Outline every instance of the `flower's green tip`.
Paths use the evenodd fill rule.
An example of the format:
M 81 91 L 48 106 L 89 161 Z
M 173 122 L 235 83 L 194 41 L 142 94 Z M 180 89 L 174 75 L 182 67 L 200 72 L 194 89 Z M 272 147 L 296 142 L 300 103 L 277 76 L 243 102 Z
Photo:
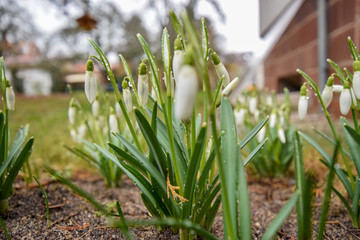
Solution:
M 330 87 L 332 87 L 334 83 L 334 74 L 331 74 L 328 79 L 327 82 L 327 84 L 326 85 Z
M 211 57 L 214 64 L 215 65 L 217 65 L 221 62 L 219 57 L 217 53 L 216 52 L 212 52 Z
M 122 87 L 123 89 L 127 89 L 128 87 L 128 83 L 125 78 L 122 82 Z
M 184 58 L 184 65 L 193 65 L 194 61 L 193 56 L 193 46 L 191 45 L 187 47 L 186 52 Z
M 86 71 L 94 71 L 94 66 L 93 61 L 89 59 L 86 64 Z
M 360 61 L 359 60 L 355 60 L 353 64 L 354 73 L 356 71 L 360 71 Z
M 344 89 L 350 89 L 350 87 L 348 79 L 346 79 L 343 84 Z
M 114 108 L 112 107 L 110 107 L 109 112 L 109 114 L 114 114 L 115 112 Z
M 306 96 L 307 94 L 307 90 L 306 83 L 304 83 L 301 87 L 300 91 L 300 95 L 302 96 Z
M 10 83 L 6 78 L 5 82 L 5 86 L 6 88 L 11 87 L 11 84 Z
M 147 73 L 147 67 L 145 63 L 143 62 L 141 62 L 139 66 L 139 75 L 146 75 Z
M 177 35 L 177 37 L 174 42 L 174 49 L 177 50 L 183 50 L 183 47 L 182 42 L 179 35 L 178 37 Z

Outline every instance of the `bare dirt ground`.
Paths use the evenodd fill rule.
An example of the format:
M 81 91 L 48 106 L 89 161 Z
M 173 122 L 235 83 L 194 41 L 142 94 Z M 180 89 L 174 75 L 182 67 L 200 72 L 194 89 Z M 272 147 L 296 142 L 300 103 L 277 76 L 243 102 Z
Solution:
M 10 199 L 10 211 L 4 218 L 11 239 L 125 239 L 119 230 L 107 226 L 106 219 L 102 216 L 86 201 L 58 182 L 44 179 L 42 181 L 50 202 L 50 215 L 51 225 L 47 228 L 45 202 L 37 183 L 27 188 L 21 180 L 15 184 L 15 193 Z M 294 182 L 291 177 L 282 179 L 270 179 L 266 178 L 256 179 L 249 177 L 249 190 L 251 203 L 253 239 L 260 239 L 267 226 L 290 197 L 294 189 Z M 122 186 L 118 188 L 107 189 L 102 179 L 90 173 L 76 173 L 73 178 L 75 183 L 94 196 L 100 203 L 107 204 L 119 200 L 126 218 L 146 219 L 151 217 L 142 203 L 140 198 L 139 191 L 128 178 L 124 176 Z M 353 228 L 349 217 L 340 202 L 334 196 L 326 228 L 326 239 L 360 239 L 360 230 Z M 170 228 L 159 232 L 156 227 L 138 227 L 130 229 L 136 239 L 178 239 L 177 235 L 173 234 Z M 277 239 L 296 239 L 297 228 L 295 211 L 293 211 L 289 218 L 277 233 Z M 220 238 L 224 238 L 222 223 L 221 210 L 214 222 L 212 233 Z M 320 194 L 316 199 L 314 210 L 314 235 L 317 230 L 317 222 L 322 199 Z M 5 234 L 1 230 L 0 238 L 5 240 Z

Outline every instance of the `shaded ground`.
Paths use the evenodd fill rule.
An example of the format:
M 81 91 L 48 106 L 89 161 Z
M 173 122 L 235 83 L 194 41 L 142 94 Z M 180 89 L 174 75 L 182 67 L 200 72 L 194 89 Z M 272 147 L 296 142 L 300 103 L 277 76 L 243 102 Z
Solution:
M 22 182 L 17 182 L 15 194 L 10 199 L 10 211 L 4 219 L 11 239 L 125 239 L 118 230 L 107 227 L 105 218 L 101 217 L 91 205 L 64 186 L 57 182 L 44 180 L 42 183 L 48 195 L 51 205 L 50 214 L 51 226 L 47 229 L 46 222 L 46 212 L 45 203 L 40 190 L 36 185 L 26 188 Z M 294 188 L 294 181 L 289 178 L 281 180 L 277 179 L 272 180 L 268 179 L 254 180 L 249 178 L 249 186 L 252 214 L 253 239 L 259 239 L 275 215 L 290 197 Z M 114 189 L 106 189 L 104 183 L 101 178 L 90 175 L 77 173 L 75 183 L 94 195 L 96 199 L 104 204 L 113 202 L 118 199 L 121 204 L 126 218 L 151 218 L 140 199 L 139 190 L 125 176 L 122 187 Z M 326 239 L 360 239 L 360 230 L 354 229 L 344 207 L 334 198 L 329 215 L 329 220 L 326 227 Z M 138 227 L 131 230 L 136 239 L 179 239 L 170 229 L 160 232 L 154 227 Z M 278 239 L 296 239 L 296 216 L 294 211 L 278 232 Z M 223 238 L 222 221 L 221 213 L 219 213 L 215 220 L 212 232 L 218 237 Z M 318 197 L 314 208 L 317 216 L 321 204 L 320 197 Z M 4 231 L 0 231 L 0 238 L 5 239 Z M 315 226 L 319 217 L 315 216 Z

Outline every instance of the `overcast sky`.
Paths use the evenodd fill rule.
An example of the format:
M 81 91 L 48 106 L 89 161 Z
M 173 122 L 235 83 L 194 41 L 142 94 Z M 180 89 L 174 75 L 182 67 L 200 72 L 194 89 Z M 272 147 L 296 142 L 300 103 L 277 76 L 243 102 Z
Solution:
M 254 51 L 257 47 L 260 41 L 258 35 L 259 28 L 258 9 L 258 1 L 250 0 L 218 0 L 222 9 L 226 16 L 226 22 L 222 23 L 212 7 L 207 1 L 201 0 L 199 8 L 198 17 L 205 16 L 215 19 L 217 31 L 225 37 L 224 48 L 226 52 L 233 52 Z M 57 9 L 51 4 L 43 0 L 17 0 L 24 6 L 29 9 L 34 18 L 35 23 L 43 31 L 48 33 L 54 31 L 63 24 L 65 19 L 62 19 L 57 13 Z M 113 0 L 118 4 L 122 11 L 130 14 L 134 11 L 137 11 L 138 7 L 145 5 L 146 0 Z M 150 15 L 145 17 L 150 20 L 146 22 L 150 24 L 156 18 Z M 164 9 L 164 14 L 167 14 L 168 10 Z M 189 0 L 179 0 L 185 2 Z

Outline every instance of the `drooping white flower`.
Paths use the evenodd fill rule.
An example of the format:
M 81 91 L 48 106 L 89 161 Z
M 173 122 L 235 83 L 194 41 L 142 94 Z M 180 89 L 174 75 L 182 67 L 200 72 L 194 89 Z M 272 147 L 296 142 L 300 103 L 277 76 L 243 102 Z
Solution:
M 266 127 L 264 125 L 259 131 L 256 136 L 258 141 L 258 142 L 262 142 L 264 140 L 266 131 Z
M 249 100 L 249 112 L 252 114 L 254 114 L 257 108 L 257 100 L 256 96 L 251 96 Z
M 196 69 L 192 66 L 187 64 L 182 66 L 179 72 L 177 83 L 177 86 L 175 92 L 175 117 L 180 120 L 187 121 L 192 115 L 195 102 L 198 90 L 198 82 Z
M 71 99 L 69 106 L 68 113 L 68 118 L 71 125 L 74 125 L 76 121 L 76 108 L 74 103 L 74 99 Z
M 272 106 L 272 95 L 270 94 L 268 94 L 266 98 L 266 103 L 268 106 Z
M 276 112 L 274 109 L 270 115 L 269 122 L 269 126 L 272 128 L 275 126 L 277 118 Z
M 139 96 L 140 103 L 138 103 L 142 106 L 146 106 L 148 99 L 149 88 L 148 83 L 147 68 L 145 64 L 143 63 L 141 63 L 139 67 L 139 68 L 138 80 L 137 89 Z
M 349 87 L 349 85 L 347 81 L 344 82 L 344 87 L 340 95 L 340 97 L 339 101 L 341 114 L 346 115 L 347 115 L 350 109 L 352 101 L 351 93 Z
M 239 81 L 239 78 L 237 77 L 235 78 L 222 90 L 221 94 L 224 96 L 230 96 L 232 92 L 235 88 Z
M 71 137 L 74 142 L 78 142 L 78 138 L 77 133 L 75 129 L 71 129 L 70 132 Z
M 300 120 L 303 120 L 305 117 L 307 113 L 308 105 L 307 89 L 305 83 L 304 83 L 301 88 L 300 92 L 300 96 L 298 104 L 298 115 Z
M 219 56 L 216 54 L 218 53 L 213 52 L 211 56 L 212 58 L 213 63 L 217 74 L 220 80 L 223 76 L 223 80 L 222 84 L 224 88 L 225 87 L 230 83 L 230 79 L 229 74 L 222 62 L 221 63 Z
M 82 124 L 78 127 L 78 132 L 77 130 L 78 134 L 78 138 L 82 139 L 83 138 L 85 137 L 87 130 L 87 128 L 85 124 L 84 123 Z
M 354 90 L 355 95 L 357 99 L 360 99 L 360 62 L 359 60 L 355 60 L 357 61 L 354 61 L 353 66 L 354 71 L 353 78 L 352 86 Z
M 97 117 L 99 115 L 100 109 L 100 104 L 98 100 L 97 101 L 97 97 L 94 102 L 92 104 L 92 112 L 94 117 Z
M 85 80 L 85 84 L 84 89 L 85 87 L 85 93 L 90 103 L 92 103 L 95 101 L 97 93 L 97 82 L 94 73 L 94 69 L 93 62 L 90 60 L 88 60 L 86 66 Z
M 235 122 L 238 127 L 242 127 L 244 125 L 246 110 L 245 108 L 241 108 L 239 109 L 235 109 L 234 112 Z
M 286 142 L 286 138 L 285 133 L 283 128 L 279 126 L 277 131 L 278 135 L 279 138 L 281 143 L 285 144 Z
M 254 115 L 255 122 L 256 121 L 260 120 L 259 119 L 260 114 L 260 110 L 258 109 L 256 109 L 253 115 Z
M 329 106 L 332 100 L 333 96 L 333 90 L 334 76 L 333 74 L 328 78 L 326 86 L 325 87 L 322 92 L 321 97 L 324 103 L 326 109 Z
M 116 115 L 118 116 L 119 120 L 122 116 L 123 115 L 119 102 L 115 102 L 115 109 Z
M 13 89 L 13 88 L 7 81 L 6 92 L 6 101 L 7 109 L 13 111 L 15 108 L 15 95 Z
M 111 132 L 119 132 L 118 125 L 118 123 L 116 115 L 114 113 L 114 109 L 112 108 L 110 108 L 109 123 L 109 127 Z
M 172 65 L 173 73 L 175 79 L 176 85 L 177 83 L 178 76 L 181 66 L 183 65 L 184 61 L 184 53 L 181 40 L 180 41 L 180 37 L 178 37 L 175 39 L 174 46 L 174 52 L 173 61 Z
M 126 80 L 124 80 L 122 84 L 123 90 L 123 97 L 124 103 L 128 112 L 131 112 L 132 110 L 132 96 L 128 86 L 128 84 Z
M 351 95 L 352 99 L 352 103 L 353 103 L 356 108 L 357 106 L 357 99 L 355 95 L 354 90 L 353 88 L 350 88 Z

